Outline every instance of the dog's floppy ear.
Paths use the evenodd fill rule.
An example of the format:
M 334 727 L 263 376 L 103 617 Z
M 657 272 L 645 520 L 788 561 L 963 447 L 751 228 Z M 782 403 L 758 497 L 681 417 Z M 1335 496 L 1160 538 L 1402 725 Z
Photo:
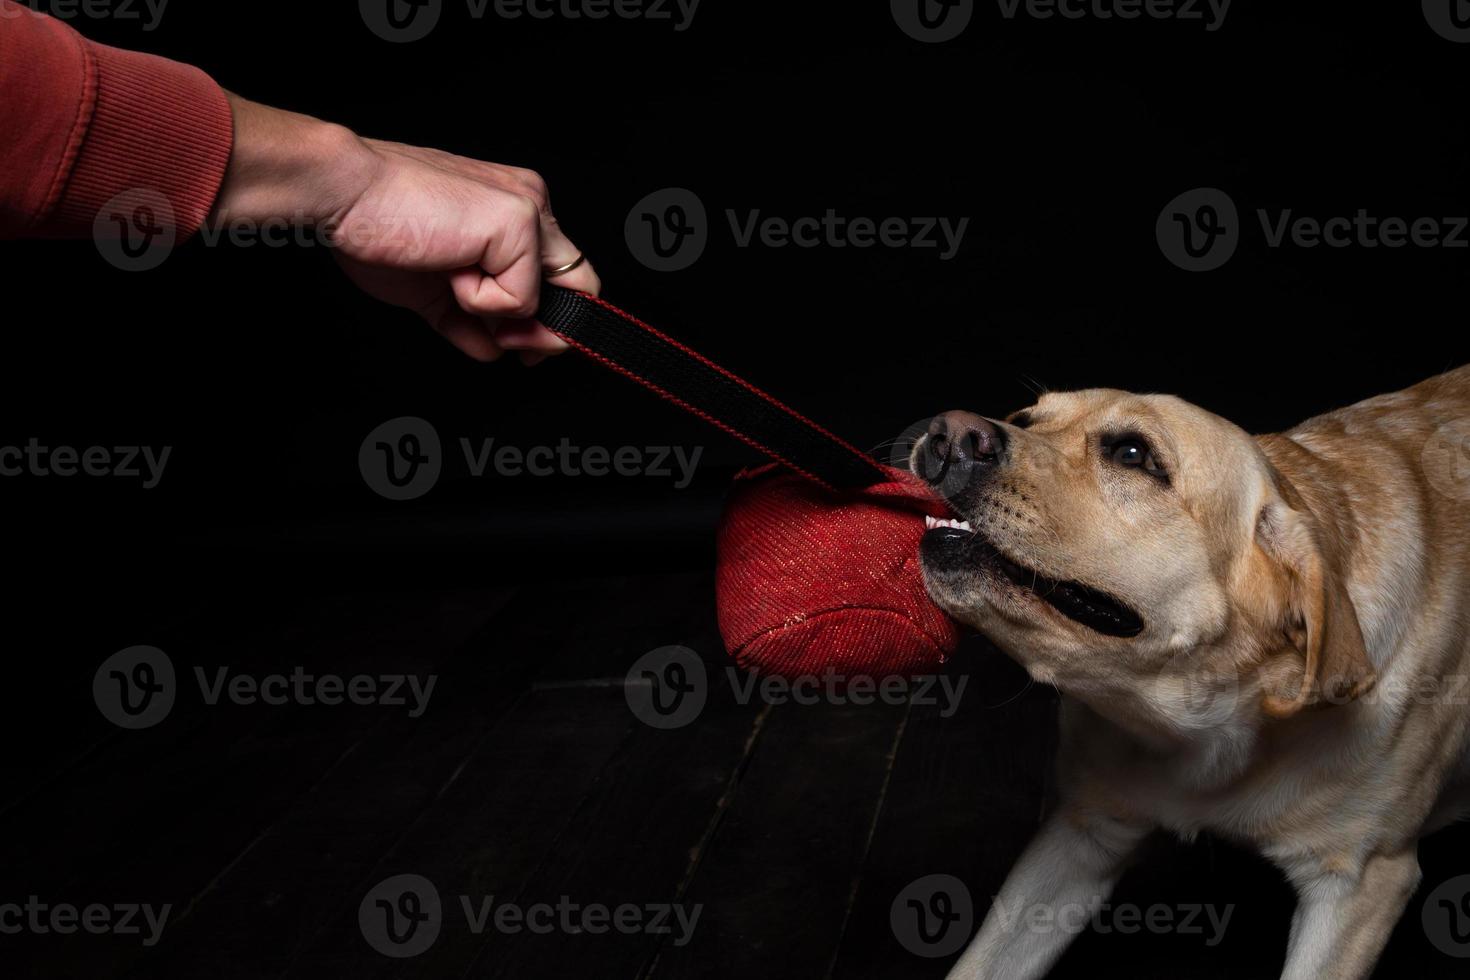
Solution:
M 1257 525 L 1257 543 L 1284 571 L 1285 592 L 1283 631 L 1303 663 L 1298 689 L 1270 692 L 1263 700 L 1264 711 L 1277 718 L 1286 718 L 1313 704 L 1342 704 L 1371 690 L 1377 679 L 1365 645 L 1356 611 L 1344 584 L 1339 543 L 1318 523 L 1289 483 L 1278 477 L 1283 499 L 1271 501 L 1262 509 Z

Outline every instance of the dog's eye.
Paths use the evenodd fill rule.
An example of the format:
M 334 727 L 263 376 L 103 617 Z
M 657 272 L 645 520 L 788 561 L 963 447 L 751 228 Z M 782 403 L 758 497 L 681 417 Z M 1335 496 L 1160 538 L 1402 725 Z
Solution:
M 1033 420 L 1029 411 L 1023 410 L 1016 413 L 1009 419 L 1009 423 L 1016 428 L 1025 429 L 1031 425 Z
M 1136 438 L 1125 438 L 1113 442 L 1110 447 L 1110 457 L 1113 462 L 1125 467 L 1142 469 L 1156 477 L 1165 478 L 1167 474 L 1146 442 Z

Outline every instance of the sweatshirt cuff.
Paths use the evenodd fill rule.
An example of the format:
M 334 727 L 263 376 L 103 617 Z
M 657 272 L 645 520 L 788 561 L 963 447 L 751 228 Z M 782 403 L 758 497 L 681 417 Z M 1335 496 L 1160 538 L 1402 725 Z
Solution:
M 213 205 L 229 162 L 233 140 L 233 116 L 224 91 L 199 69 L 166 59 L 87 42 L 87 54 L 94 64 L 95 101 L 91 119 L 65 187 L 48 224 L 89 234 L 97 217 L 113 199 L 125 193 L 159 195 L 168 202 L 179 240 L 193 234 L 202 224 Z

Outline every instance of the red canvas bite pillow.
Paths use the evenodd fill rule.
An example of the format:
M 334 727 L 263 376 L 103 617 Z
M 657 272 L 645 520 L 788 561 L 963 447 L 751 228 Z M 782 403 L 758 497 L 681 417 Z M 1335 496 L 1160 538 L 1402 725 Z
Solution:
M 918 563 L 925 516 L 948 517 L 948 509 L 914 478 L 894 469 L 891 481 L 852 491 L 834 491 L 771 464 L 737 476 L 718 534 L 716 581 L 719 624 L 726 647 L 740 665 L 785 676 L 820 674 L 828 670 L 846 678 L 932 672 L 959 643 L 960 628 L 927 597 Z
M 918 478 L 879 463 L 815 423 L 691 349 L 596 297 L 545 284 L 537 319 L 584 354 L 639 383 L 777 461 L 736 477 L 718 534 L 716 581 L 719 624 L 727 649 L 743 667 L 789 676 L 834 674 L 843 679 L 932 672 L 959 643 L 961 629 L 932 603 L 923 586 L 918 552 L 927 516 L 948 517 L 948 509 Z

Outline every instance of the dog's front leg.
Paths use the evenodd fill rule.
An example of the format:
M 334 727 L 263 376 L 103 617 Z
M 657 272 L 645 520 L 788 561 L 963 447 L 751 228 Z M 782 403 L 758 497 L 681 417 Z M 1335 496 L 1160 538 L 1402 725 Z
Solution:
M 1029 980 L 1042 977 L 1078 933 L 1085 929 L 1099 904 L 1107 898 L 1126 860 L 1150 828 L 1065 809 L 1052 816 L 1018 861 L 996 897 L 980 931 L 951 972 L 949 980 Z
M 1286 965 L 1281 980 L 1364 980 L 1369 977 L 1391 933 L 1422 876 L 1414 851 L 1370 857 L 1356 877 L 1339 873 L 1318 874 L 1298 883 L 1299 904 L 1292 923 Z

